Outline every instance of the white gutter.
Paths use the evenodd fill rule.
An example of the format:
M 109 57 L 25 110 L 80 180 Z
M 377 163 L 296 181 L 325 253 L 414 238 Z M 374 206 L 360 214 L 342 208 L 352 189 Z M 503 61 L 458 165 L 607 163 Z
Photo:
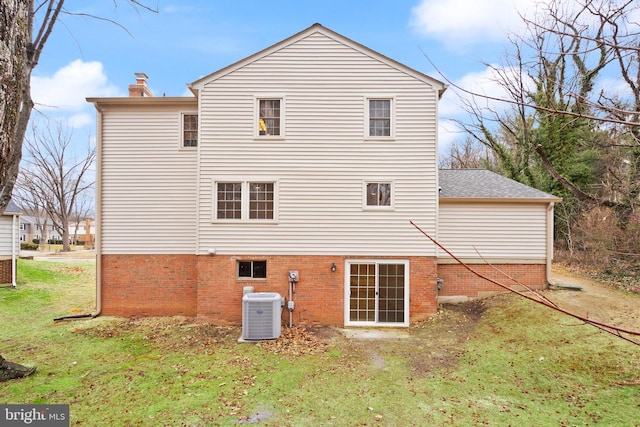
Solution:
M 546 212 L 547 245 L 546 252 L 546 280 L 547 284 L 551 284 L 552 269 L 553 253 L 554 217 L 553 213 L 554 209 L 554 202 L 549 202 Z
M 96 255 L 96 310 L 90 315 L 95 318 L 101 314 L 102 306 L 101 296 L 102 290 L 101 236 L 102 192 L 102 112 L 97 103 L 94 103 L 97 112 L 96 119 L 96 193 L 96 214 L 95 233 L 94 248 Z
M 12 244 L 11 242 L 12 249 L 12 286 L 15 288 L 17 285 L 16 279 L 17 277 L 17 265 L 16 242 L 16 220 L 18 217 L 18 215 L 12 215 Z

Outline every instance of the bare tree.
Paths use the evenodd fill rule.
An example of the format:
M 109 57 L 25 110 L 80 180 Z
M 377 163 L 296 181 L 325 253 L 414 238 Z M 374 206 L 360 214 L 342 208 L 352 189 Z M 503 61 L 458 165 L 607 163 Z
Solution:
M 95 147 L 88 147 L 86 152 L 79 156 L 73 153 L 71 142 L 73 133 L 58 123 L 55 127 L 47 126 L 34 128 L 26 140 L 24 164 L 19 181 L 23 191 L 29 190 L 33 192 L 32 197 L 36 199 L 54 226 L 61 234 L 63 246 L 63 251 L 69 251 L 71 242 L 70 227 L 77 218 L 78 209 L 82 208 L 83 196 L 94 184 L 94 180 L 88 178 L 88 174 L 93 168 L 96 154 Z
M 21 162 L 23 142 L 34 105 L 30 89 L 31 74 L 37 65 L 44 48 L 56 24 L 61 13 L 71 13 L 64 10 L 65 0 L 0 0 L 0 83 L 0 146 L 0 212 L 4 211 L 12 195 Z M 158 8 L 154 9 L 137 0 L 127 0 L 134 8 L 139 7 L 156 13 Z M 7 369 L 7 365 L 0 355 L 0 375 Z M 115 4 L 118 0 L 112 0 Z
M 37 197 L 37 192 L 35 188 L 30 187 L 30 183 L 27 182 L 19 176 L 13 193 L 13 198 L 23 212 L 35 221 L 36 231 L 41 230 L 42 232 L 39 238 L 38 244 L 42 244 L 42 242 L 46 242 L 48 238 L 48 225 L 49 221 L 42 205 L 39 197 Z
M 445 169 L 469 169 L 486 168 L 491 169 L 496 166 L 493 154 L 487 147 L 468 137 L 460 144 L 452 144 L 449 149 L 439 161 L 439 167 Z
M 630 237 L 612 239 L 620 271 L 632 271 L 638 260 L 622 261 L 623 254 L 633 254 L 639 244 L 637 208 L 640 204 L 640 25 L 634 17 L 640 10 L 640 5 L 634 0 L 577 0 L 569 3 L 559 0 L 543 0 L 534 18 L 524 19 L 528 30 L 511 37 L 511 49 L 499 65 L 487 65 L 494 73 L 494 80 L 503 90 L 503 97 L 494 97 L 455 86 L 462 94 L 462 104 L 469 114 L 469 121 L 458 123 L 471 137 L 492 150 L 502 174 L 564 198 L 563 208 L 556 211 L 556 231 L 563 239 L 570 254 L 577 259 L 589 244 L 598 243 L 595 233 L 584 233 L 585 224 L 603 224 L 596 221 L 586 221 L 596 217 L 604 218 L 608 208 L 616 218 L 609 218 L 605 235 Z M 600 265 L 605 269 L 613 270 L 603 261 Z
M 505 97 L 492 97 L 457 87 L 471 97 L 465 99 L 464 105 L 472 121 L 459 124 L 474 138 L 491 148 L 507 176 L 549 191 L 557 191 L 586 204 L 610 207 L 627 216 L 634 211 L 640 191 L 640 23 L 632 18 L 640 9 L 637 2 L 629 0 L 578 0 L 570 3 L 557 0 L 548 0 L 540 4 L 538 12 L 532 19 L 524 19 L 528 30 L 511 38 L 512 49 L 499 66 L 492 66 L 496 82 L 504 89 Z M 599 79 L 605 72 L 616 77 L 622 85 L 608 85 L 596 90 Z M 506 113 L 489 107 L 488 99 L 507 103 L 511 106 Z M 612 160 L 606 164 L 596 158 Z
M 86 191 L 80 194 L 76 201 L 73 213 L 70 218 L 73 223 L 74 233 L 71 237 L 72 241 L 75 242 L 79 239 L 78 233 L 79 225 L 94 216 L 93 201 L 93 192 Z M 84 242 L 89 244 L 89 247 L 91 242 Z
M 22 154 L 22 146 L 34 104 L 31 95 L 30 87 L 31 75 L 38 63 L 45 46 L 61 14 L 90 16 L 69 11 L 64 9 L 65 0 L 0 0 L 0 79 L 1 83 L 0 88 L 0 212 L 4 211 L 11 197 L 18 173 Z M 142 8 L 156 13 L 156 10 L 137 0 L 127 0 L 135 8 Z M 97 19 L 103 18 L 92 16 Z

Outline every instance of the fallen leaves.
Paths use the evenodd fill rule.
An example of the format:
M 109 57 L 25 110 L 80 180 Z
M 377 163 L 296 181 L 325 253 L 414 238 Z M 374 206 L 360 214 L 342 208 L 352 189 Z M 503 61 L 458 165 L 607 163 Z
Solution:
M 281 336 L 275 340 L 265 341 L 257 344 L 272 354 L 295 356 L 299 356 L 324 353 L 328 347 L 327 343 L 317 338 L 309 329 L 302 327 L 294 327 L 292 328 L 284 328 L 281 333 Z

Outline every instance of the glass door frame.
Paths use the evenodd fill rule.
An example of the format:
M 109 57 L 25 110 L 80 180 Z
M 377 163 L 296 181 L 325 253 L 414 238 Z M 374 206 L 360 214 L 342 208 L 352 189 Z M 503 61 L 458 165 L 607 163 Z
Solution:
M 344 293 L 344 326 L 394 327 L 408 327 L 410 315 L 409 309 L 410 305 L 410 279 L 410 264 L 408 260 L 388 259 L 349 259 L 345 260 Z M 378 305 L 379 301 L 379 264 L 396 265 L 404 265 L 404 314 L 405 312 L 404 322 L 378 322 L 379 309 Z M 375 321 L 350 321 L 351 297 L 350 281 L 351 271 L 351 264 L 375 264 Z

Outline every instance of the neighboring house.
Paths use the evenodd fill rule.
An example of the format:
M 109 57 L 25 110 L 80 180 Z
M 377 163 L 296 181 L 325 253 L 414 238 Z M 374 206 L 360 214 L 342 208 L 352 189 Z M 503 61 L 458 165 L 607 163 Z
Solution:
M 20 241 L 30 243 L 36 240 L 41 242 L 39 243 L 47 243 L 43 240 L 61 240 L 61 235 L 53 225 L 50 220 L 48 221 L 43 218 L 40 218 L 28 215 L 24 215 L 20 217 Z
M 20 239 L 19 235 L 20 229 L 20 218 L 21 212 L 17 205 L 11 200 L 0 217 L 0 284 L 9 284 L 16 285 L 17 267 L 16 261 L 20 250 Z
M 72 240 L 75 235 L 75 241 L 79 244 L 84 245 L 85 249 L 92 249 L 94 245 L 95 241 L 95 220 L 88 218 L 79 223 L 77 227 L 74 223 L 69 226 L 69 235 Z
M 24 215 L 20 217 L 20 242 L 32 242 L 37 239 L 40 243 L 45 244 L 50 240 L 62 240 L 61 233 L 53 225 L 51 221 L 44 218 L 39 218 L 32 216 Z M 72 240 L 75 235 L 78 242 L 84 242 L 88 241 L 93 244 L 95 237 L 95 220 L 87 219 L 78 224 L 76 231 L 76 224 L 70 224 L 69 229 L 69 235 Z
M 289 299 L 289 270 L 300 273 L 293 295 L 293 324 L 406 326 L 437 312 L 438 278 L 444 278 L 440 296 L 476 297 L 495 290 L 458 269 L 447 256 L 410 224 L 410 220 L 475 264 L 481 257 L 472 251 L 474 244 L 485 257 L 529 286 L 540 288 L 547 283 L 552 241 L 551 216 L 556 198 L 485 171 L 441 171 L 437 169 L 438 102 L 446 88 L 443 83 L 395 61 L 318 24 L 189 85 L 194 97 L 153 97 L 146 85 L 147 76 L 139 72 L 127 98 L 88 98 L 97 108 L 97 218 L 98 312 L 116 316 L 185 315 L 216 324 L 241 324 L 244 287 L 260 292 L 277 292 Z

